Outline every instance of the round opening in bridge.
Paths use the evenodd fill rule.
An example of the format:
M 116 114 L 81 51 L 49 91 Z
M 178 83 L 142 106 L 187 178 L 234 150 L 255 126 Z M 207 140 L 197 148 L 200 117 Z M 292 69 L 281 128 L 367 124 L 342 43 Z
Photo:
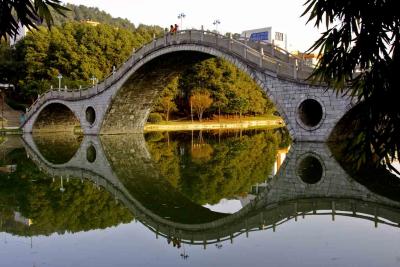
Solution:
M 96 115 L 95 111 L 93 107 L 88 107 L 86 110 L 86 117 L 87 123 L 88 121 L 91 125 L 95 122 L 96 116 Z
M 300 177 L 302 181 L 308 184 L 314 184 L 318 183 L 321 179 L 323 174 L 323 167 L 321 163 L 316 157 L 309 155 L 301 159 L 301 160 L 298 166 L 297 172 Z
M 88 162 L 93 163 L 96 159 L 96 150 L 94 146 L 92 145 L 87 148 L 87 150 L 86 157 Z
M 321 105 L 317 100 L 311 99 L 307 99 L 300 104 L 298 112 L 299 112 L 299 117 L 301 121 L 305 126 L 310 127 L 314 127 L 318 125 L 320 123 L 323 116 L 323 109 Z

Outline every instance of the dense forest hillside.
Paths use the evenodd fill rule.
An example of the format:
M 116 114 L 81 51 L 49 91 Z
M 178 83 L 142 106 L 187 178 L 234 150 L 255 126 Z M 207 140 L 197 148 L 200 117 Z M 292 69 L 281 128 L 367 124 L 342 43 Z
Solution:
M 69 3 L 65 5 L 70 11 L 65 13 L 65 17 L 53 11 L 53 15 L 54 21 L 56 26 L 60 26 L 65 23 L 69 21 L 85 21 L 89 20 L 116 27 L 121 28 L 127 29 L 132 31 L 135 30 L 135 25 L 127 19 L 119 18 L 114 18 L 109 14 L 95 7 L 89 7 L 82 5 L 74 5 Z
M 128 19 L 114 18 L 109 14 L 96 8 L 68 4 L 67 7 L 72 11 L 66 12 L 66 17 L 54 13 L 55 26 L 49 31 L 45 25 L 39 26 L 39 30 L 33 30 L 13 48 L 3 41 L 0 45 L 0 83 L 10 83 L 15 86 L 15 90 L 8 93 L 8 101 L 14 108 L 19 106 L 15 102 L 24 103 L 28 105 L 39 95 L 53 87 L 59 86 L 57 78 L 59 73 L 63 75 L 62 87 L 74 88 L 85 87 L 91 84 L 93 79 L 101 80 L 111 72 L 114 66 L 118 67 L 131 55 L 133 50 L 138 48 L 150 41 L 153 37 L 162 35 L 164 31 L 161 27 L 156 26 L 140 25 L 136 27 Z M 24 110 L 23 106 L 19 108 Z

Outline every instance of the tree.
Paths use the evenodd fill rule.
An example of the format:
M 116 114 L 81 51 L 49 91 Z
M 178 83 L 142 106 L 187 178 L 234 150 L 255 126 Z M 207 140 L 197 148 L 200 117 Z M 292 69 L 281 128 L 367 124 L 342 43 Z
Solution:
M 177 110 L 177 106 L 174 100 L 176 97 L 178 93 L 178 86 L 179 76 L 175 76 L 172 80 L 162 91 L 159 96 L 156 100 L 154 104 L 153 110 L 159 112 L 164 112 L 166 121 L 170 120 L 169 119 L 169 115 L 172 111 L 176 111 Z
M 202 119 L 204 111 L 208 109 L 211 105 L 213 101 L 211 97 L 209 92 L 205 91 L 195 91 L 190 98 L 190 103 L 193 109 L 198 116 L 200 122 Z
M 19 62 L 15 61 L 14 62 L 13 56 L 14 50 L 5 42 L 1 42 L 0 40 L 0 83 L 8 83 L 15 84 L 15 78 L 17 77 L 19 70 Z
M 238 95 L 234 98 L 231 100 L 230 104 L 233 110 L 237 110 L 239 113 L 239 118 L 241 118 L 242 114 L 248 110 L 250 104 L 247 98 L 247 97 L 242 94 Z
M 136 27 L 125 19 L 113 18 L 108 14 L 95 8 L 68 4 L 65 6 L 73 11 L 66 12 L 64 17 L 52 8 L 50 9 L 54 24 L 50 32 L 46 26 L 46 19 L 42 25 L 36 25 L 37 30 L 30 31 L 24 39 L 17 43 L 13 50 L 3 41 L 0 45 L 0 78 L 5 83 L 12 83 L 15 87 L 12 97 L 15 100 L 27 103 L 36 99 L 38 95 L 50 89 L 50 85 L 58 86 L 58 81 L 56 77 L 61 72 L 63 76 L 62 85 L 71 88 L 87 87 L 91 85 L 90 77 L 94 76 L 100 80 L 112 72 L 113 66 L 119 67 L 131 54 L 133 50 L 152 40 L 154 34 L 158 37 L 162 32 L 162 28 L 155 26 L 140 25 Z M 101 23 L 95 27 L 80 20 L 93 19 Z M 10 1 L 1 1 L 0 6 L 0 21 L 3 21 L 1 7 Z
M 355 161 L 359 166 L 371 163 L 376 166 L 383 162 L 392 170 L 391 161 L 399 155 L 400 145 L 400 110 L 398 106 L 400 80 L 398 73 L 400 66 L 400 14 L 395 0 L 338 1 L 308 0 L 306 3 L 307 7 L 303 15 L 309 14 L 309 22 L 315 20 L 316 28 L 326 23 L 326 30 L 309 50 L 319 49 L 320 57 L 318 66 L 314 71 L 311 78 L 316 81 L 321 81 L 334 88 L 338 94 L 349 96 L 357 101 L 359 113 L 356 118 L 358 127 L 350 133 L 346 133 L 350 140 L 346 150 L 353 155 L 350 159 Z
M 50 27 L 54 22 L 51 12 L 53 10 L 63 16 L 63 11 L 68 11 L 69 9 L 61 5 L 61 0 L 36 0 L 32 1 L 28 0 L 23 1 L 3 0 L 0 3 L 0 39 L 2 38 L 6 39 L 8 34 L 13 39 L 18 33 L 20 26 L 25 26 L 29 29 L 37 29 L 36 23 L 44 21 Z
M 240 113 L 241 110 L 230 103 L 239 96 L 243 96 L 249 104 L 246 110 L 242 109 L 243 114 L 247 113 L 262 114 L 273 111 L 271 103 L 267 98 L 265 94 L 259 86 L 245 73 L 237 68 L 232 64 L 225 60 L 218 58 L 209 58 L 193 65 L 182 75 L 179 87 L 181 91 L 190 92 L 196 88 L 200 88 L 209 92 L 214 100 L 212 106 L 210 107 L 211 111 L 216 111 L 229 114 Z
M 102 79 L 112 71 L 113 66 L 118 66 L 124 62 L 131 54 L 134 47 L 136 48 L 153 37 L 141 37 L 137 39 L 137 33 L 122 28 L 118 29 L 105 24 L 101 24 L 95 27 L 88 24 L 71 21 L 66 23 L 61 26 L 54 26 L 51 32 L 45 27 L 40 26 L 38 30 L 30 33 L 16 45 L 13 61 L 8 65 L 22 65 L 18 70 L 16 84 L 18 92 L 22 92 L 26 99 L 36 98 L 38 94 L 50 89 L 51 85 L 58 86 L 57 76 L 59 72 L 63 74 L 62 87 L 74 88 L 85 87 L 91 84 L 90 78 L 93 76 L 100 80 Z
M 165 116 L 166 121 L 169 121 L 169 116 L 170 112 L 176 110 L 176 105 L 173 101 L 173 98 L 170 96 L 163 96 L 165 97 L 161 98 L 160 104 L 164 110 Z

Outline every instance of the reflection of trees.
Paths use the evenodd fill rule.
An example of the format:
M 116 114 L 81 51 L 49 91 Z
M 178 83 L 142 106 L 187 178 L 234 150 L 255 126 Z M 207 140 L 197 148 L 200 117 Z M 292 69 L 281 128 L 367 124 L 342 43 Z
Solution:
M 100 138 L 102 142 L 105 154 L 114 172 L 129 194 L 136 201 L 140 203 L 141 209 L 145 209 L 155 215 L 175 222 L 193 224 L 211 222 L 227 215 L 212 211 L 193 202 L 177 190 L 176 186 L 179 180 L 173 180 L 179 178 L 179 158 L 177 155 L 181 148 L 176 141 L 172 141 L 168 142 L 168 134 L 165 134 L 165 142 L 150 142 L 147 149 L 143 136 L 134 134 L 117 136 L 109 135 L 105 135 Z M 153 158 L 150 158 L 148 147 L 153 153 Z M 157 136 L 150 134 L 150 137 L 157 141 Z M 158 168 L 154 168 L 157 161 Z M 164 174 L 164 178 L 159 174 Z
M 2 228 L 9 232 L 15 233 L 21 235 L 31 235 L 42 234 L 46 235 L 56 232 L 60 233 L 84 231 L 108 227 L 132 220 L 132 215 L 122 205 L 115 202 L 114 198 L 103 189 L 95 187 L 91 182 L 72 179 L 64 183 L 65 191 L 60 193 L 60 182 L 58 178 L 54 181 L 39 170 L 33 162 L 26 158 L 24 150 L 16 150 L 8 156 L 17 164 L 17 171 L 11 174 L 6 175 L 0 174 L 0 202 L 3 208 L 0 214 L 3 222 Z M 30 218 L 33 223 L 29 228 L 21 224 L 16 223 L 13 219 L 14 211 L 18 211 L 26 218 Z
M 34 137 L 35 142 L 40 152 L 46 160 L 52 163 L 56 164 L 60 164 L 68 162 L 75 154 L 79 148 L 81 142 L 82 136 L 71 134 L 65 134 L 61 134 L 63 135 L 46 134 L 35 136 Z
M 194 144 L 191 149 L 191 157 L 192 161 L 197 163 L 200 164 L 203 162 L 205 163 L 206 162 L 212 159 L 213 151 L 213 147 L 209 144 L 205 143 L 201 143 L 199 144 Z
M 194 162 L 201 164 L 202 162 L 206 162 L 212 159 L 213 153 L 213 147 L 204 140 L 202 131 L 201 129 L 198 133 L 198 137 L 196 141 L 194 140 L 193 131 L 192 132 L 192 138 L 190 151 L 191 159 Z
M 282 138 L 280 132 L 267 131 L 263 131 L 255 134 L 246 133 L 241 136 L 229 136 L 218 142 L 211 140 L 207 143 L 197 144 L 191 144 L 187 138 L 181 136 L 177 137 L 180 141 L 170 141 L 168 146 L 166 142 L 162 140 L 157 142 L 149 142 L 148 146 L 154 160 L 161 174 L 166 178 L 186 196 L 192 200 L 199 204 L 211 203 L 216 203 L 223 198 L 231 198 L 246 193 L 253 184 L 263 181 L 268 177 L 272 170 L 276 155 L 276 151 Z M 212 157 L 207 156 L 212 152 Z M 191 151 L 187 154 L 185 151 Z
M 178 147 L 178 142 L 161 142 L 160 143 L 158 139 L 156 142 L 149 142 L 148 147 L 152 154 L 152 158 L 157 164 L 157 166 L 161 174 L 175 187 L 177 187 L 179 180 L 180 175 L 179 162 L 179 157 L 177 157 Z

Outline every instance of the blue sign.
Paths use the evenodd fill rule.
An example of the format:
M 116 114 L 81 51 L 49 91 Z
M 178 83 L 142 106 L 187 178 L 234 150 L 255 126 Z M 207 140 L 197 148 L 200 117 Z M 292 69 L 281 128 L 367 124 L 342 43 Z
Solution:
M 268 36 L 268 32 L 255 32 L 257 33 L 252 33 L 250 36 L 250 41 L 265 41 L 269 40 Z

